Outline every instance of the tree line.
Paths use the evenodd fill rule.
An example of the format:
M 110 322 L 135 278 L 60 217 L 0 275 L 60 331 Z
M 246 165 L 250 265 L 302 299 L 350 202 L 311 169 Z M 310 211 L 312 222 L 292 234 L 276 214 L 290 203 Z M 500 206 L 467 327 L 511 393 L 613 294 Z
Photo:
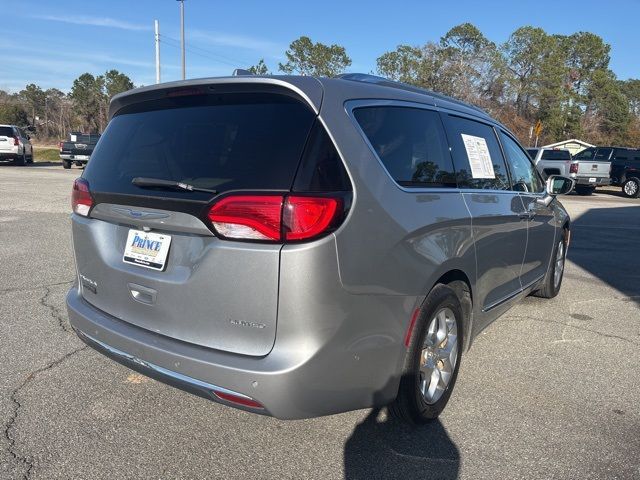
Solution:
M 101 132 L 106 128 L 109 100 L 116 94 L 135 87 L 128 75 L 113 69 L 96 76 L 89 73 L 84 73 L 74 80 L 70 91 L 66 94 L 57 88 L 43 89 L 35 84 L 27 84 L 23 90 L 13 94 L 0 90 L 0 123 L 17 125 L 26 129 L 40 141 L 64 139 L 70 131 L 79 131 L 87 133 Z
M 455 97 L 483 108 L 510 128 L 526 145 L 530 145 L 532 127 L 538 122 L 542 124 L 541 144 L 572 138 L 579 138 L 594 144 L 612 144 L 640 147 L 640 79 L 618 80 L 609 67 L 611 47 L 600 37 L 590 32 L 578 32 L 571 35 L 548 34 L 541 28 L 525 26 L 514 31 L 504 43 L 497 44 L 486 38 L 476 26 L 466 23 L 454 27 L 436 42 L 431 41 L 421 45 L 400 45 L 394 50 L 383 53 L 376 59 L 376 71 L 372 73 Z M 11 123 L 34 128 L 40 138 L 64 137 L 69 130 L 102 131 L 106 125 L 109 99 L 114 95 L 134 87 L 128 76 L 116 70 L 110 70 L 101 75 L 82 74 L 74 81 L 68 95 L 57 89 L 43 90 L 33 83 L 14 95 L 0 90 L 0 123 Z M 282 73 L 333 77 L 345 72 L 352 62 L 344 47 L 336 44 L 327 45 L 302 36 L 291 43 L 285 54 L 286 62 L 278 64 L 277 69 Z M 250 71 L 256 74 L 272 73 L 262 58 Z

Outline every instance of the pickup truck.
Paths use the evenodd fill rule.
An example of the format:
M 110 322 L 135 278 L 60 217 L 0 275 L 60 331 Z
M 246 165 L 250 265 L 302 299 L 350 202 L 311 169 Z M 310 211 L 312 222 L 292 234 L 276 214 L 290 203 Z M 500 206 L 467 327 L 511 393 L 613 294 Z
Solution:
M 580 156 L 584 151 L 572 157 L 568 150 L 560 149 L 532 148 L 526 149 L 540 172 L 545 178 L 551 175 L 560 175 L 570 177 L 576 181 L 575 191 L 580 195 L 591 195 L 597 186 L 603 186 L 611 184 L 609 175 L 610 167 L 610 162 L 598 159 L 593 159 L 593 154 L 590 158 L 588 155 Z
M 637 198 L 640 194 L 640 150 L 627 148 L 613 147 L 614 152 L 611 156 L 611 184 L 622 187 L 622 193 L 629 198 Z
M 72 132 L 69 136 L 69 140 L 60 142 L 59 147 L 59 155 L 63 163 L 63 169 L 70 169 L 73 162 L 78 166 L 81 166 L 87 163 L 100 136 L 99 134 L 90 134 L 76 133 Z

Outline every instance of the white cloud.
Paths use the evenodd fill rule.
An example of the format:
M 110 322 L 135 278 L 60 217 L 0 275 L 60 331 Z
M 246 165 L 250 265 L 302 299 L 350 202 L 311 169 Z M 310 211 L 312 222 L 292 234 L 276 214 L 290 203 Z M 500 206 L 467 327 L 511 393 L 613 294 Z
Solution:
M 137 24 L 121 20 L 105 17 L 80 16 L 76 15 L 34 15 L 32 18 L 80 25 L 106 27 L 133 31 L 147 31 L 152 29 L 151 25 L 145 26 L 147 25 Z

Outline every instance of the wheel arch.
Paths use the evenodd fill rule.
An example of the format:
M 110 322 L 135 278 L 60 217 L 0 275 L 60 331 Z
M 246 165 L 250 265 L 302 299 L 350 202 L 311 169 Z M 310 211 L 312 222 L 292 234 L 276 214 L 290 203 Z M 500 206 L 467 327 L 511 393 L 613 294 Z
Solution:
M 473 304 L 474 294 L 472 284 L 467 274 L 462 270 L 458 268 L 451 268 L 442 273 L 438 278 L 430 287 L 426 294 L 427 296 L 436 285 L 441 284 L 447 285 L 454 290 L 461 304 L 463 311 L 463 351 L 468 350 L 471 342 L 471 336 L 473 321 Z

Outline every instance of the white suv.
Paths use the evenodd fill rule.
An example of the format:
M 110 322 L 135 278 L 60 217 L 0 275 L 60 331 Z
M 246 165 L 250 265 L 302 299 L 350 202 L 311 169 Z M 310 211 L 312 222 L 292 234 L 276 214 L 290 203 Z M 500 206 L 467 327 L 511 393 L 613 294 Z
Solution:
M 30 142 L 30 137 L 21 129 L 12 125 L 0 125 L 0 160 L 13 160 L 16 165 L 23 165 L 27 163 L 33 163 L 33 148 Z

